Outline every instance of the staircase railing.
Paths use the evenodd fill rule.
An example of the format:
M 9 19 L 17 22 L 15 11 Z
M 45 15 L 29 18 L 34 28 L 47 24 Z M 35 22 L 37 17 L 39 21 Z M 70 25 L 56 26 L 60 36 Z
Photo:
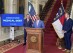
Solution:
M 44 20 L 45 17 L 48 12 L 49 11 L 52 4 L 54 0 L 48 0 L 43 9 L 41 13 L 40 14 L 40 19 L 43 20 Z
M 51 13 L 57 0 L 48 0 L 43 9 L 43 10 L 40 15 L 41 20 L 45 20 L 44 21 L 45 24 L 48 20 L 49 17 L 50 19 Z M 63 0 L 64 6 L 66 6 L 65 9 L 66 11 L 70 9 L 72 8 L 70 8 L 71 6 L 71 0 Z M 64 3 L 67 2 L 66 4 Z M 61 1 L 62 0 L 60 0 L 60 1 Z
M 56 0 L 54 0 L 54 2 L 52 4 L 50 9 L 44 19 L 44 22 L 46 25 L 46 21 L 47 22 L 49 17 L 50 17 L 52 10 L 56 2 Z
M 46 24 L 48 20 L 49 19 L 53 8 L 55 3 L 57 0 L 54 0 L 54 1 L 49 11 L 45 17 L 44 21 L 45 23 Z M 67 2 L 67 4 L 65 4 L 66 6 L 65 10 L 68 11 L 66 10 L 70 9 L 71 4 L 71 0 L 66 0 Z M 65 1 L 64 0 L 64 2 L 65 2 Z

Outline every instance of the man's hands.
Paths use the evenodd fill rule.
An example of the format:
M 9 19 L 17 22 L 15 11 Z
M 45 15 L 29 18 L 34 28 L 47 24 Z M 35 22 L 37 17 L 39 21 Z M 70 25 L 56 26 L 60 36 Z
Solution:
M 65 33 L 68 31 L 62 30 L 64 34 Z

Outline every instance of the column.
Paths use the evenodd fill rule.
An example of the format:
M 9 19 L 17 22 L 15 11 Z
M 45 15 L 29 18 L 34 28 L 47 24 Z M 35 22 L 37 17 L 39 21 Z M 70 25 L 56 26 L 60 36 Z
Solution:
M 5 13 L 12 13 L 10 14 L 15 13 L 13 14 L 17 13 L 17 7 L 18 9 L 17 5 L 17 1 L 20 1 L 18 0 L 4 0 L 4 5 Z
M 25 4 L 24 11 L 25 17 L 26 19 L 26 14 L 28 14 L 28 0 L 25 0 Z
M 32 3 L 34 7 L 36 14 L 39 14 L 39 0 L 32 0 Z
M 18 10 L 18 6 L 17 5 L 19 0 L 4 0 L 4 5 L 5 13 L 10 14 L 16 14 Z M 11 40 L 14 40 L 14 27 L 10 27 L 10 31 L 9 36 Z
M 36 0 L 36 14 L 39 14 L 39 0 Z
M 73 19 L 73 2 L 72 4 L 70 16 L 71 19 Z

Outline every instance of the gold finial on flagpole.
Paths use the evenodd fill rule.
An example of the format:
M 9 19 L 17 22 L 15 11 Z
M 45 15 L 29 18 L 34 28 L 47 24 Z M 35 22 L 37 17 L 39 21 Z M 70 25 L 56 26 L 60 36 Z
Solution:
M 63 3 L 63 0 L 61 0 L 61 3 Z

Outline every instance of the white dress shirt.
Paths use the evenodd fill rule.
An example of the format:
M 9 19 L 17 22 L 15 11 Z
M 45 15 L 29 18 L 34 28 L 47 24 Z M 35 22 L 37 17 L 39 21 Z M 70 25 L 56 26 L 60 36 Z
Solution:
M 66 20 L 67 21 L 69 18 L 66 19 Z
M 37 20 L 36 23 L 38 27 L 38 25 L 40 20 Z
M 29 20 L 30 19 L 27 19 L 27 23 Z

